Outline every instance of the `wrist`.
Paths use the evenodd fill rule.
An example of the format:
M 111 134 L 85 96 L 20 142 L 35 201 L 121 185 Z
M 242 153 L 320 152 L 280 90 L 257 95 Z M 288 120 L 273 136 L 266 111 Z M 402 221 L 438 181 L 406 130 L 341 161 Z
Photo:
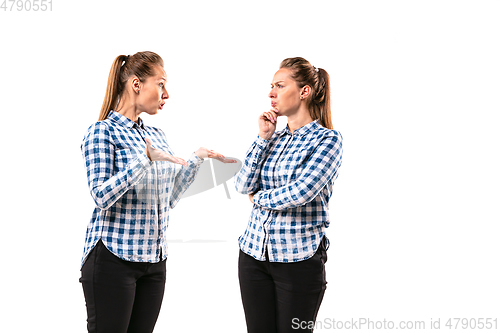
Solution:
M 259 138 L 260 137 L 265 140 L 270 140 L 271 136 L 272 138 L 272 133 L 271 135 L 262 133 L 263 132 L 259 132 L 258 136 L 259 134 Z
M 259 196 L 258 194 L 260 190 L 257 190 L 257 192 L 252 193 L 251 198 L 251 202 L 254 204 L 256 204 L 257 199 L 258 201 Z
M 204 160 L 203 154 L 200 150 L 199 148 L 198 150 L 193 153 L 199 158 L 199 159 Z

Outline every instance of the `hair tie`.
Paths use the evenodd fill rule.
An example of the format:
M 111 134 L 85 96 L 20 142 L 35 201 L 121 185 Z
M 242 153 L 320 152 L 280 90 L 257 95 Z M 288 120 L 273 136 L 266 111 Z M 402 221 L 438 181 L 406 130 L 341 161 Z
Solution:
M 121 68 L 123 68 L 127 62 L 130 56 L 128 55 L 127 55 L 121 66 Z

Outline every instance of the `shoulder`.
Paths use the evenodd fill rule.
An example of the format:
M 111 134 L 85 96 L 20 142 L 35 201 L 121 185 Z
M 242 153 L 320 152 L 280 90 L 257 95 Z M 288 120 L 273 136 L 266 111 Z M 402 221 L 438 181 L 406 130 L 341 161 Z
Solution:
M 316 129 L 312 132 L 313 136 L 321 140 L 329 138 L 330 140 L 341 141 L 342 141 L 342 136 L 339 130 L 331 129 L 326 128 L 319 124 L 318 123 Z
M 334 149 L 332 150 L 342 150 L 342 143 L 343 139 L 341 134 L 338 130 L 330 129 L 324 127 L 320 125 L 313 131 L 312 131 L 311 135 L 308 139 L 314 142 L 316 142 L 315 146 L 322 147 L 328 150 Z
M 85 135 L 83 139 L 83 145 L 87 145 L 92 143 L 99 142 L 104 140 L 108 141 L 112 137 L 114 132 L 112 122 L 107 119 L 105 120 L 96 122 L 89 126 Z
M 109 131 L 112 127 L 112 126 L 111 122 L 107 119 L 100 121 L 98 121 L 89 126 L 87 133 L 94 133 L 98 132 Z

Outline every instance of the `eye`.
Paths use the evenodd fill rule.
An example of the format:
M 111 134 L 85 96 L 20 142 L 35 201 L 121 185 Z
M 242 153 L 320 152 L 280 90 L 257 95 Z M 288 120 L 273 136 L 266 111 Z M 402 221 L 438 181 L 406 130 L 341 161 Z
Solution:
M 278 89 L 279 88 L 283 88 L 283 85 L 279 84 L 277 84 Z

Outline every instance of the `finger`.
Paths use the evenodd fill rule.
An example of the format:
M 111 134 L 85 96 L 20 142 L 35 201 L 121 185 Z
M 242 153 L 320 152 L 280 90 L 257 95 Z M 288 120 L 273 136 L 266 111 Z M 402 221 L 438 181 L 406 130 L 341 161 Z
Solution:
M 184 166 L 188 166 L 187 162 L 184 159 L 176 157 L 171 156 L 171 160 L 173 163 L 180 164 Z
M 213 151 L 209 151 L 208 156 L 210 158 L 226 158 L 221 154 Z
M 274 123 L 275 121 L 275 117 L 269 112 L 265 112 L 264 115 L 270 122 Z
M 272 109 L 269 111 L 272 116 L 274 119 L 274 121 L 277 121 L 278 113 L 279 112 L 275 109 Z
M 183 159 L 179 158 L 177 158 L 178 162 L 178 164 L 180 164 L 184 166 L 188 166 L 187 162 Z
M 152 146 L 152 141 L 150 139 L 146 138 L 144 138 L 145 141 L 148 147 L 152 149 L 156 149 Z
M 187 163 L 181 158 L 175 157 L 165 152 L 161 151 L 159 153 L 161 160 L 171 162 L 177 164 L 187 165 Z
M 233 159 L 225 158 L 214 158 L 216 159 L 223 163 L 236 163 L 237 161 Z
M 263 112 L 261 115 L 261 118 L 268 118 L 273 116 L 273 114 L 269 111 L 265 111 L 267 112 Z

